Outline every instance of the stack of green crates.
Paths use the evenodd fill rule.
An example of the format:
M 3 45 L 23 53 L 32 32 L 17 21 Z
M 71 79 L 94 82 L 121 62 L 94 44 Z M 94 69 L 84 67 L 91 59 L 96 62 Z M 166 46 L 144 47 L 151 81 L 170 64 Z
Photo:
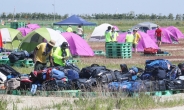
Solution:
M 109 58 L 132 58 L 132 44 L 130 43 L 106 43 L 106 57 Z

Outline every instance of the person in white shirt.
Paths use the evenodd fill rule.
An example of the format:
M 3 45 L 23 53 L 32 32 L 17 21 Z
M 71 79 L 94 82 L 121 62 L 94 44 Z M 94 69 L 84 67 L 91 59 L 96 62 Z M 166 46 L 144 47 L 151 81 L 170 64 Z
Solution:
M 79 25 L 77 30 L 78 30 L 77 34 L 82 37 L 83 33 L 83 29 L 82 29 L 81 25 Z

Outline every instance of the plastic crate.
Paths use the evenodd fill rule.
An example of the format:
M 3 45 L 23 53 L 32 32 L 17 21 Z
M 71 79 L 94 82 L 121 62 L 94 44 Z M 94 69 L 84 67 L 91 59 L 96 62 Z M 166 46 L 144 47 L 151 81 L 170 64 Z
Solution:
M 25 59 L 24 61 L 24 65 L 22 66 L 27 67 L 34 67 L 34 63 L 32 59 Z

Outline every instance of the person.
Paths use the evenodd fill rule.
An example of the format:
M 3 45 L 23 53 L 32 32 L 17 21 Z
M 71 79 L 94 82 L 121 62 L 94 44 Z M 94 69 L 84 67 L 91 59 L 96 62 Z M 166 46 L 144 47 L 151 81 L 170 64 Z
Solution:
M 111 30 L 111 26 L 108 26 L 107 30 L 105 31 L 105 35 L 106 43 L 112 42 L 112 35 Z
M 73 32 L 73 28 L 72 30 L 71 26 L 70 24 L 66 30 L 66 32 Z
M 134 37 L 130 30 L 128 30 L 128 34 L 127 32 L 125 42 L 128 43 L 133 43 Z
M 137 32 L 138 30 L 138 28 L 134 28 L 136 29 L 133 29 L 133 35 L 134 37 L 133 44 L 134 51 L 136 54 L 137 50 L 137 45 L 139 42 L 141 37 L 139 33 Z
M 111 37 L 113 42 L 117 42 L 117 37 L 120 35 L 115 31 L 115 27 L 113 27 L 112 30 L 111 34 L 112 32 L 112 36 Z
M 44 70 L 42 69 L 46 68 L 46 61 L 49 56 L 50 66 L 53 66 L 52 53 L 53 55 L 53 48 L 55 44 L 55 41 L 51 40 L 47 43 L 40 43 L 34 50 L 33 57 L 35 65 L 34 68 L 35 71 L 40 70 Z
M 60 46 L 55 49 L 57 50 L 55 50 L 53 55 L 54 59 L 54 66 L 64 66 L 66 61 L 70 56 L 70 52 L 68 48 L 68 43 L 67 42 L 63 42 Z
M 77 30 L 78 30 L 77 34 L 82 37 L 83 33 L 83 29 L 82 29 L 81 25 L 79 25 Z
M 157 44 L 159 48 L 160 47 L 162 42 L 161 37 L 163 36 L 162 31 L 160 28 L 160 26 L 157 26 L 157 29 L 155 31 L 155 36 L 157 40 Z

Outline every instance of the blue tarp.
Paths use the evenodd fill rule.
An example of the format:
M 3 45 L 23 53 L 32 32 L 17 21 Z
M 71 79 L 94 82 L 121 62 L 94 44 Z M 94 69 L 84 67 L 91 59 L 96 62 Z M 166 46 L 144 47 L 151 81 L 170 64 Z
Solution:
M 72 16 L 62 21 L 55 23 L 53 24 L 56 25 L 84 25 L 82 26 L 89 25 L 96 25 L 96 23 L 92 23 L 87 21 L 80 17 L 76 15 L 72 15 Z

